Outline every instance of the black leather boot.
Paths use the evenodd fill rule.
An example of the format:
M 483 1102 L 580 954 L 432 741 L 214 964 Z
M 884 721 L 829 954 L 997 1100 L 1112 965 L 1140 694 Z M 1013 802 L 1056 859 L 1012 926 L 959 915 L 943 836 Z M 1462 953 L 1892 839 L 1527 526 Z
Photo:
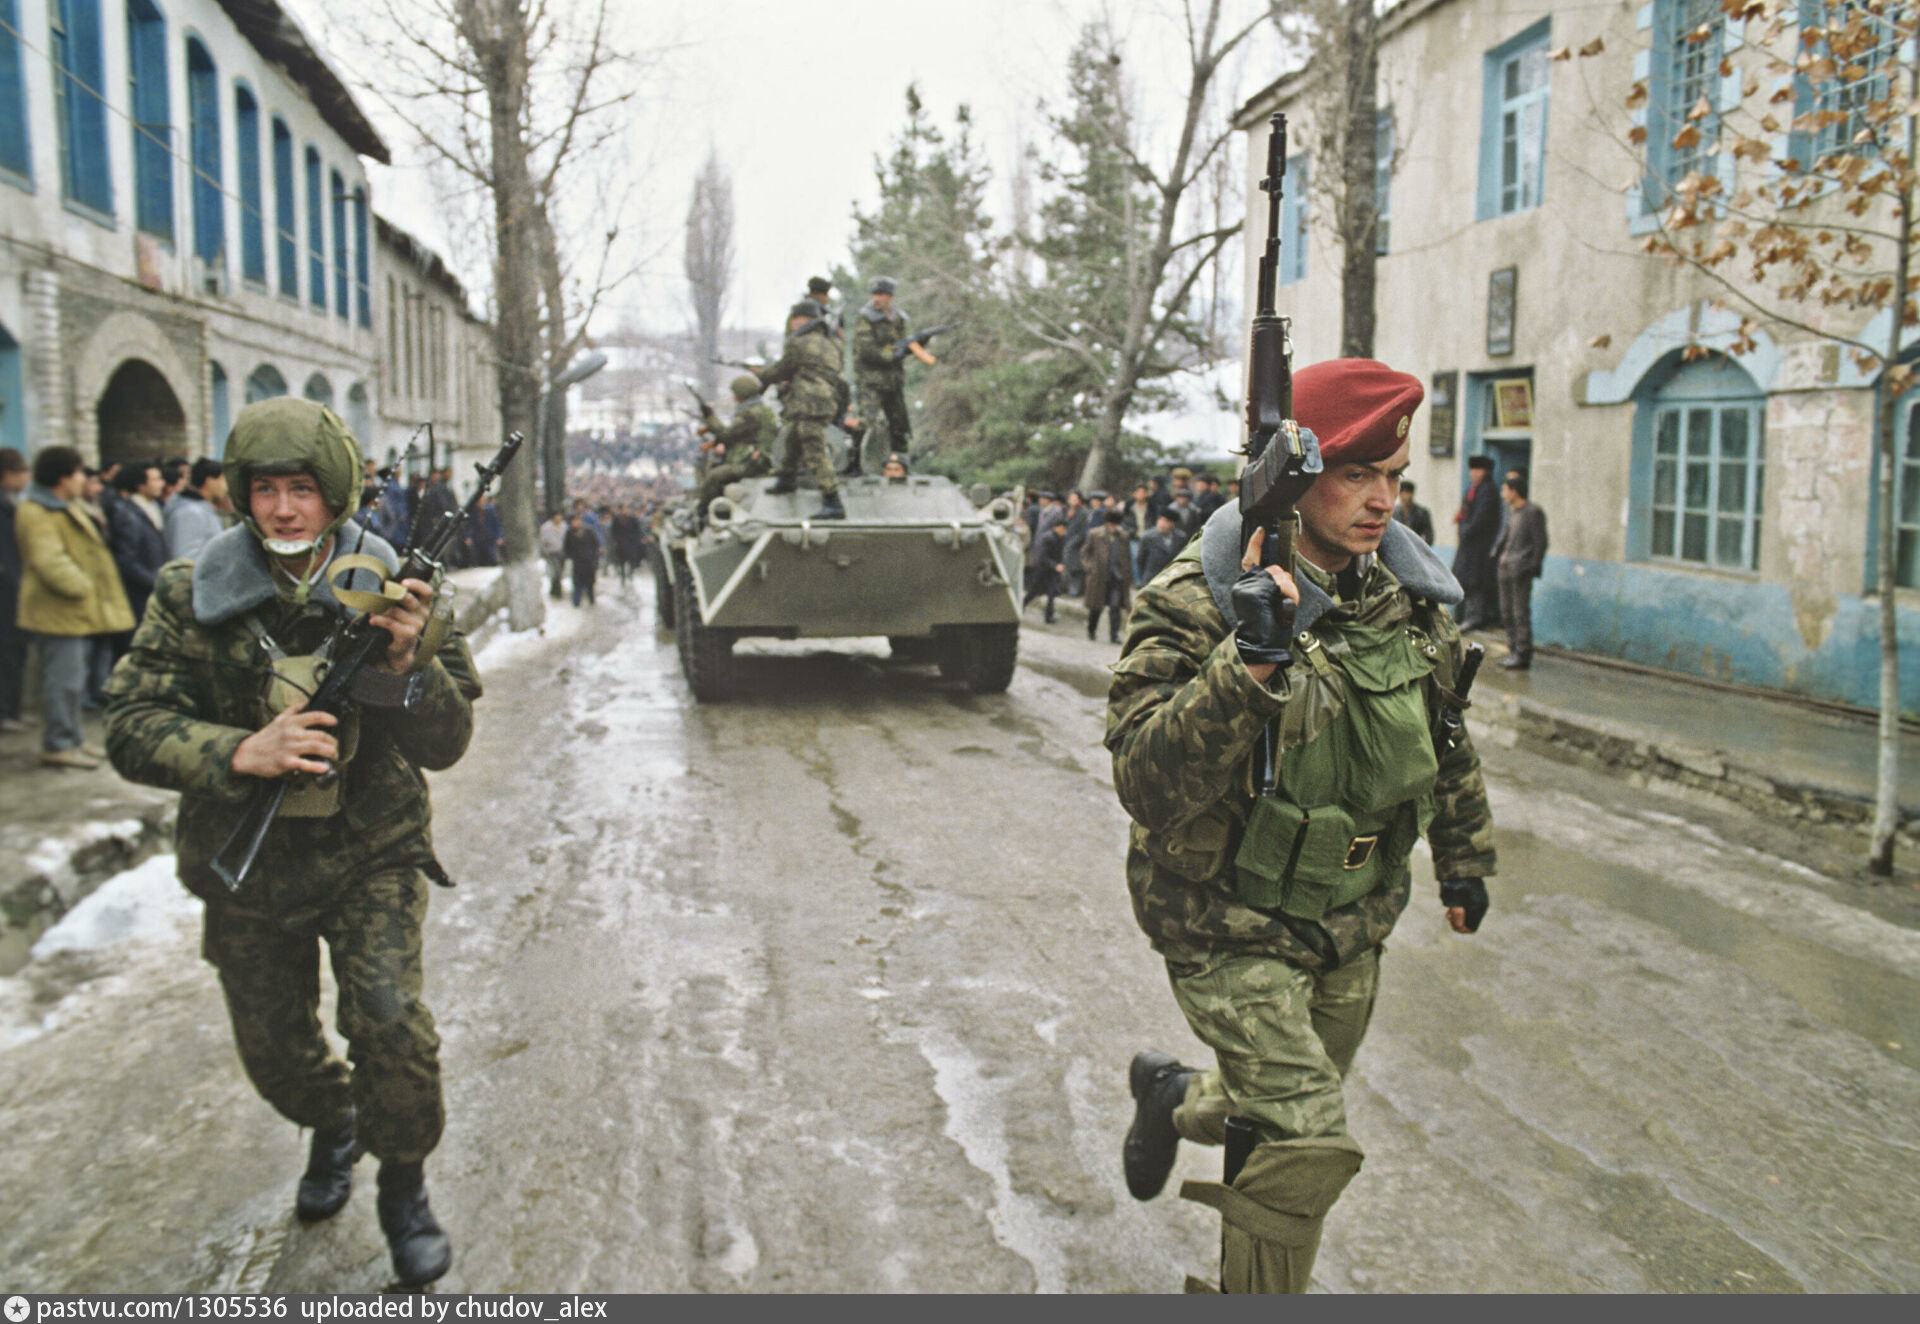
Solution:
M 782 474 L 766 489 L 767 494 L 772 495 L 788 494 L 798 490 L 795 476 Z
M 825 495 L 820 508 L 809 517 L 816 520 L 838 520 L 846 518 L 846 513 L 837 491 Z
M 355 1136 L 354 1117 L 350 1112 L 344 1122 L 333 1128 L 316 1128 L 311 1137 L 309 1163 L 298 1184 L 295 1215 L 302 1221 L 312 1222 L 330 1218 L 345 1205 L 351 1193 L 353 1167 L 365 1150 Z
M 1133 1058 L 1129 1074 L 1131 1091 L 1136 1101 L 1136 1113 L 1123 1145 L 1123 1165 L 1129 1191 L 1138 1200 L 1150 1200 L 1163 1189 L 1174 1162 L 1180 1137 L 1173 1123 L 1173 1112 L 1184 1100 L 1192 1071 L 1167 1053 L 1145 1049 Z
M 423 1164 L 417 1163 L 383 1163 L 379 1171 L 377 1205 L 380 1225 L 387 1238 L 395 1272 L 400 1282 L 409 1286 L 424 1286 L 444 1276 L 451 1264 L 451 1244 L 432 1214 L 425 1189 Z

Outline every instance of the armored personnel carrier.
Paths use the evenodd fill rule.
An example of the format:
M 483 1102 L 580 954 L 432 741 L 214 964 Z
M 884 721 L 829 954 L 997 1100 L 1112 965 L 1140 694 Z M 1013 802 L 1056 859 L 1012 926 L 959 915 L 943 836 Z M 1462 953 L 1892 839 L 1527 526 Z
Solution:
M 981 485 L 966 490 L 942 476 L 915 475 L 899 482 L 868 476 L 842 481 L 845 520 L 814 521 L 809 514 L 821 504 L 817 490 L 771 494 L 772 477 L 737 481 L 709 503 L 702 526 L 690 505 L 676 509 L 662 524 L 655 570 L 661 623 L 674 628 L 685 677 L 700 702 L 722 701 L 733 691 L 733 643 L 742 637 L 805 638 L 887 636 L 896 659 L 905 664 L 937 664 L 943 676 L 979 694 L 1003 691 L 1011 681 L 1017 657 L 1022 561 L 1016 502 Z

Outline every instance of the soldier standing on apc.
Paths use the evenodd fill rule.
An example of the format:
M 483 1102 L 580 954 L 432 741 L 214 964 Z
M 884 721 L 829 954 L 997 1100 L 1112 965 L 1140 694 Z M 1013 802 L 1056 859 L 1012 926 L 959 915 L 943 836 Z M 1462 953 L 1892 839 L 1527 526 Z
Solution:
M 814 519 L 845 519 L 845 511 L 838 492 L 836 474 L 827 452 L 826 427 L 845 418 L 849 392 L 842 368 L 841 342 L 836 338 L 820 304 L 805 299 L 791 307 L 783 356 L 774 365 L 754 372 L 763 385 L 784 383 L 782 413 L 787 430 L 776 482 L 767 489 L 771 495 L 795 492 L 797 471 L 803 462 L 814 470 L 823 498 L 822 507 L 810 516 Z
M 1180 1139 L 1229 1146 L 1225 1181 L 1185 1183 L 1181 1193 L 1222 1212 L 1222 1289 L 1232 1293 L 1306 1291 L 1325 1216 L 1361 1165 L 1362 1150 L 1348 1134 L 1342 1086 L 1375 1004 L 1381 947 L 1410 897 L 1409 855 L 1419 836 L 1428 836 L 1447 919 L 1456 932 L 1473 933 L 1488 907 L 1483 878 L 1496 870 L 1491 824 L 1477 756 L 1464 731 L 1439 735 L 1463 662 L 1463 642 L 1443 605 L 1460 600 L 1460 587 L 1425 543 L 1391 517 L 1413 412 L 1423 396 L 1419 380 L 1369 360 L 1333 360 L 1294 376 L 1294 414 L 1318 437 L 1325 469 L 1297 501 L 1298 549 L 1291 566 L 1259 567 L 1264 530 L 1243 547 L 1239 506 L 1223 506 L 1168 570 L 1139 593 L 1110 691 L 1107 736 L 1119 795 L 1133 821 L 1126 871 L 1137 920 L 1166 964 L 1175 997 L 1195 1034 L 1217 1052 L 1216 1070 L 1188 1069 L 1166 1053 L 1141 1052 L 1129 1071 L 1137 1111 L 1122 1152 L 1130 1192 L 1148 1200 L 1166 1183 Z M 1271 794 L 1262 751 L 1270 731 L 1274 756 Z
M 194 563 L 173 561 L 162 570 L 130 651 L 109 682 L 108 753 L 123 777 L 181 792 L 176 839 L 181 881 L 205 902 L 202 954 L 219 973 L 242 1063 L 261 1097 L 314 1136 L 295 1206 L 301 1220 L 328 1219 L 348 1201 L 355 1161 L 368 1150 L 380 1160 L 377 1209 L 399 1279 L 415 1287 L 439 1279 L 451 1262 L 451 1246 L 428 1205 L 422 1164 L 442 1136 L 444 1116 L 434 1019 L 423 1004 L 422 927 L 431 881 L 446 880 L 433 854 L 425 770 L 449 768 L 467 749 L 480 683 L 464 639 L 430 619 L 433 586 L 414 578 L 372 621 L 392 636 L 381 663 L 356 686 L 357 707 L 345 720 L 303 708 L 345 609 L 325 571 L 344 553 L 361 553 L 392 576 L 401 562 L 389 543 L 346 523 L 359 504 L 362 461 L 358 444 L 337 415 L 313 402 L 283 397 L 248 405 L 235 420 L 225 452 L 226 474 L 246 522 L 209 540 Z M 268 832 L 247 882 L 231 892 L 210 867 L 264 781 L 330 770 L 339 775 L 327 784 L 303 776 Z M 325 940 L 338 986 L 337 1027 L 347 1041 L 351 1068 L 332 1054 L 319 1023 L 319 946 Z
M 905 313 L 893 305 L 896 282 L 883 276 L 870 284 L 870 302 L 862 309 L 854 337 L 854 367 L 858 397 L 858 412 L 874 442 L 875 453 L 910 452 L 911 424 L 904 396 L 904 358 L 895 358 L 895 346 L 910 333 Z M 875 426 L 882 416 L 888 426 L 885 438 L 878 437 Z

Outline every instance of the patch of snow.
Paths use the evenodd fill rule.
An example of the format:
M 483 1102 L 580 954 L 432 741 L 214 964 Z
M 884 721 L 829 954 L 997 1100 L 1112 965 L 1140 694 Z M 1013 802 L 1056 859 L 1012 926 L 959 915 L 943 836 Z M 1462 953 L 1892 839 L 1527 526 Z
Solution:
M 31 950 L 31 960 L 41 960 L 59 952 L 100 950 L 118 944 L 171 935 L 181 919 L 198 917 L 201 903 L 178 882 L 176 856 L 171 853 L 152 857 L 135 868 L 112 877 L 83 899 L 38 939 Z

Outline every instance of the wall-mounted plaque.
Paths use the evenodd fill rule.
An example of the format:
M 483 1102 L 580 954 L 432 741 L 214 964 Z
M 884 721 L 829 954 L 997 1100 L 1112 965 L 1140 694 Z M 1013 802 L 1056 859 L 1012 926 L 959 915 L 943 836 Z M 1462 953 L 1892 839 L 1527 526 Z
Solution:
M 1491 272 L 1487 311 L 1487 353 L 1491 356 L 1501 356 L 1513 353 L 1516 318 L 1517 284 L 1517 267 L 1511 266 Z
M 1458 370 L 1433 373 L 1429 399 L 1430 415 L 1430 431 L 1429 454 L 1434 457 L 1451 457 L 1454 452 L 1454 439 L 1457 395 L 1459 375 Z
M 1532 426 L 1532 384 L 1529 378 L 1496 379 L 1492 384 L 1494 407 L 1494 427 L 1500 430 L 1529 430 Z

